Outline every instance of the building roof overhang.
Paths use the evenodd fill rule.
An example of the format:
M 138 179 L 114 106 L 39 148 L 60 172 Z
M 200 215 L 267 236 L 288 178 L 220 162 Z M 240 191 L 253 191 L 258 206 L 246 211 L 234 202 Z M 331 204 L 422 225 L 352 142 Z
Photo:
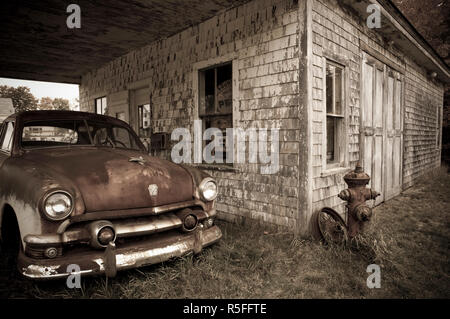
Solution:
M 80 0 L 76 1 L 52 0 L 41 1 L 31 0 L 6 0 L 1 2 L 0 19 L 1 32 L 0 39 L 0 77 L 79 84 L 83 74 L 127 53 L 161 39 L 168 37 L 205 20 L 224 10 L 243 4 L 249 0 L 158 0 L 95 0 Z M 72 12 L 67 13 L 67 7 L 72 3 L 78 4 L 81 11 L 81 28 L 68 29 L 66 21 Z
M 421 35 L 394 4 L 391 0 L 337 0 L 362 18 L 361 19 L 366 20 L 369 15 L 372 11 L 368 12 L 368 6 L 371 4 L 379 5 L 381 10 L 381 27 L 375 31 L 383 37 L 387 45 L 391 45 L 397 47 L 402 52 L 406 54 L 411 58 L 419 65 L 425 68 L 430 78 L 435 78 L 444 83 L 450 83 L 450 71 L 448 66 L 445 62 L 431 46 Z
M 69 15 L 66 10 L 71 1 L 55 0 L 38 1 L 32 0 L 2 1 L 0 16 L 1 31 L 0 36 L 0 77 L 79 84 L 83 75 L 133 50 L 170 36 L 199 23 L 229 8 L 241 5 L 250 0 L 162 0 L 117 0 L 113 1 L 103 0 L 94 1 L 84 0 L 76 1 L 81 10 L 81 29 L 68 29 L 66 22 Z M 364 18 L 368 16 L 367 6 L 372 3 L 382 5 L 382 27 L 377 31 L 411 57 L 439 80 L 448 83 L 450 79 L 450 73 L 447 65 L 393 4 L 390 0 L 337 0 Z

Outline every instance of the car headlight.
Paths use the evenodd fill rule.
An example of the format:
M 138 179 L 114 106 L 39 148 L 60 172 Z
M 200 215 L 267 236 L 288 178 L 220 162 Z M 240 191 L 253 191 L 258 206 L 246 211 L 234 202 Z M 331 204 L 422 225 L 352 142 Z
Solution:
M 46 196 L 43 202 L 43 210 L 46 216 L 51 220 L 62 220 L 66 218 L 71 214 L 73 207 L 73 201 L 71 196 L 69 193 L 62 191 L 56 191 Z
M 213 201 L 217 196 L 217 185 L 213 178 L 205 178 L 200 184 L 199 188 L 202 198 L 207 201 Z

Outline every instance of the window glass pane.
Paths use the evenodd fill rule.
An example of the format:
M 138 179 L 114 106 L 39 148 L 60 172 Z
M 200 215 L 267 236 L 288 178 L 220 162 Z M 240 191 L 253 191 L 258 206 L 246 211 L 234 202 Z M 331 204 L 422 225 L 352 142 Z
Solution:
M 101 101 L 100 99 L 96 99 L 95 102 L 96 113 L 99 114 L 101 114 Z
M 89 131 L 92 132 L 94 144 L 98 146 L 116 148 L 124 148 L 131 149 L 140 150 L 139 146 L 134 136 L 129 132 L 127 128 L 119 126 L 104 123 L 100 123 L 88 121 Z
M 221 130 L 223 136 L 219 142 L 219 146 L 215 148 L 213 156 L 216 162 L 226 163 L 226 157 L 227 153 L 226 144 L 226 128 L 232 128 L 232 68 L 232 64 L 228 63 L 205 71 L 200 71 L 199 96 L 200 103 L 199 108 L 199 114 L 203 121 L 203 126 L 204 130 L 211 128 L 217 128 Z M 204 142 L 208 145 L 211 141 L 209 140 Z
M 143 119 L 142 126 L 144 129 L 148 129 L 150 126 L 150 105 L 148 104 L 144 105 L 143 106 Z
M 228 64 L 217 69 L 217 98 L 218 102 L 217 109 L 217 113 L 232 113 L 232 65 Z
M 120 127 L 114 127 L 113 130 L 114 140 L 115 144 L 117 147 L 130 148 L 135 148 L 130 137 L 128 130 L 125 129 Z
M 2 150 L 11 151 L 13 135 L 14 130 L 14 126 L 12 122 L 8 122 L 7 125 L 3 140 L 1 148 Z
M 29 149 L 31 148 L 54 147 L 72 145 L 76 144 L 79 145 L 87 145 L 91 144 L 89 134 L 83 121 L 71 120 L 54 120 L 52 121 L 35 121 L 25 122 L 22 134 L 21 144 L 23 148 Z
M 327 163 L 330 163 L 335 161 L 335 144 L 336 138 L 335 134 L 337 133 L 336 130 L 336 119 L 332 117 L 327 116 L 327 155 L 326 153 L 327 159 Z
M 204 122 L 204 129 L 212 128 L 216 128 L 221 129 L 222 137 L 218 144 L 219 144 L 212 153 L 213 158 L 218 162 L 220 157 L 222 163 L 226 163 L 226 128 L 232 128 L 232 116 L 230 113 L 229 115 L 209 117 L 205 117 Z M 206 144 L 208 144 L 213 140 L 205 140 Z
M 60 143 L 63 144 L 77 144 L 78 136 L 77 132 L 71 129 L 51 126 L 27 126 L 29 127 L 24 127 L 22 135 L 22 142 L 36 141 L 47 142 L 53 142 L 56 144 Z
M 103 115 L 106 114 L 107 110 L 107 101 L 106 97 L 103 97 L 102 100 L 102 113 Z
M 95 110 L 97 114 L 105 115 L 106 113 L 106 108 L 107 104 L 106 101 L 106 97 L 103 97 L 95 99 Z
M 150 113 L 150 104 L 144 104 L 146 105 L 142 105 L 138 106 L 138 114 L 139 120 L 138 118 L 139 124 L 139 136 L 144 137 L 149 137 L 150 133 L 151 122 Z
M 334 101 L 335 99 L 335 114 L 343 115 L 342 114 L 342 75 L 343 77 L 342 69 L 336 66 L 335 71 L 335 89 L 334 87 L 335 96 Z
M 7 126 L 6 122 L 5 122 L 1 124 L 0 131 L 0 147 L 3 144 L 4 130 L 6 130 L 6 126 Z
M 205 85 L 204 83 L 205 91 L 205 113 L 207 114 L 211 114 L 215 112 L 215 69 L 211 69 L 206 71 L 205 72 L 204 77 Z
M 327 64 L 326 71 L 326 112 L 329 113 L 333 113 L 333 83 L 334 67 L 330 65 Z

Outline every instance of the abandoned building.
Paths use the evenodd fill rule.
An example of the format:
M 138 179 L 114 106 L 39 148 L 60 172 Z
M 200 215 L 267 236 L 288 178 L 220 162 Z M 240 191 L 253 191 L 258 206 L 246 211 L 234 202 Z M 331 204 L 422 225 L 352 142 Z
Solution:
M 372 178 L 370 186 L 381 193 L 375 204 L 388 200 L 413 184 L 418 177 L 441 164 L 441 130 L 444 87 L 450 80 L 449 68 L 438 55 L 389 0 L 270 0 L 174 1 L 116 1 L 105 7 L 95 7 L 87 1 L 80 1 L 81 28 L 67 30 L 65 7 L 57 3 L 51 8 L 37 8 L 31 4 L 26 12 L 30 19 L 27 29 L 16 28 L 10 15 L 2 18 L 9 31 L 22 41 L 4 38 L 0 76 L 80 84 L 80 110 L 107 114 L 127 121 L 150 147 L 153 155 L 171 159 L 171 132 L 176 128 L 187 128 L 192 131 L 194 120 L 201 120 L 204 128 L 279 128 L 279 170 L 273 174 L 262 174 L 257 163 L 192 164 L 205 170 L 218 180 L 220 191 L 216 206 L 221 218 L 228 220 L 253 219 L 307 234 L 311 214 L 325 205 L 345 213 L 344 202 L 336 196 L 345 186 L 343 175 L 353 169 L 358 161 Z M 372 13 L 379 14 L 381 25 L 373 27 L 367 21 Z

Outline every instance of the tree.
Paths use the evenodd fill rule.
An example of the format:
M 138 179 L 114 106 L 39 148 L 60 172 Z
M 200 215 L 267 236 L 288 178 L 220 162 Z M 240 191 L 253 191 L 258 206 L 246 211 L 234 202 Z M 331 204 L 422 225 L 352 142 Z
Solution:
M 38 107 L 41 110 L 70 110 L 69 101 L 66 99 L 61 98 L 57 98 L 53 99 L 49 97 L 44 97 L 40 99 L 40 101 Z
M 420 33 L 448 64 L 450 61 L 450 25 L 447 18 L 450 16 L 450 5 L 449 1 L 441 0 L 429 0 L 425 1 L 409 0 L 394 0 L 395 4 Z
M 41 110 L 51 110 L 53 109 L 52 102 L 53 104 L 53 99 L 49 97 L 44 97 L 39 100 L 38 108 Z
M 16 88 L 4 85 L 0 85 L 0 96 L 4 98 L 11 98 L 16 112 L 24 111 L 29 110 L 33 110 L 37 109 L 38 101 L 33 95 L 28 87 L 20 86 Z
M 53 101 L 53 109 L 58 110 L 70 110 L 69 102 L 67 99 L 59 98 L 55 98 Z

